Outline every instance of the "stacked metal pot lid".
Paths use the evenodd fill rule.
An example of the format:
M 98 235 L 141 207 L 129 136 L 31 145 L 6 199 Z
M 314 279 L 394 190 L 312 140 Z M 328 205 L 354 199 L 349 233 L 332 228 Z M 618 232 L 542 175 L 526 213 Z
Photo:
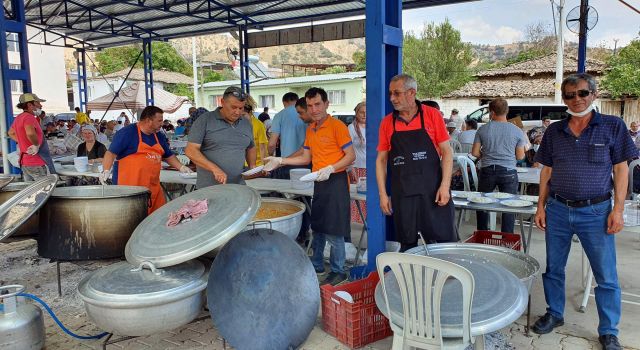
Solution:
M 37 180 L 24 189 L 0 206 L 0 242 L 7 238 L 12 234 L 38 210 L 48 199 L 55 188 L 58 178 L 56 175 L 48 175 Z
M 121 262 L 99 270 L 86 277 L 79 283 L 78 292 L 84 301 L 88 316 L 103 330 L 122 335 L 133 336 L 146 335 L 174 329 L 190 322 L 201 312 L 204 301 L 204 290 L 207 285 L 208 270 L 201 261 L 194 259 L 220 246 L 245 228 L 260 207 L 260 194 L 255 190 L 245 185 L 217 185 L 198 190 L 177 198 L 157 210 L 138 225 L 127 244 L 125 251 L 127 262 Z M 208 212 L 197 219 L 184 221 L 172 227 L 167 226 L 168 215 L 183 207 L 188 200 L 207 200 Z
M 0 190 L 10 183 L 14 180 L 14 177 L 12 176 L 4 175 L 0 175 Z

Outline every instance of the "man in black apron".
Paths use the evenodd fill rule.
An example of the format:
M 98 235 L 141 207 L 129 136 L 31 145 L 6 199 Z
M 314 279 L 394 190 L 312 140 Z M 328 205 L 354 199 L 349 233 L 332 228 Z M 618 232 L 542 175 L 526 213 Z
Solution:
M 320 88 L 311 88 L 306 93 L 307 112 L 311 117 L 313 121 L 307 129 L 302 155 L 296 155 L 288 158 L 268 157 L 264 170 L 269 171 L 283 165 L 304 165 L 312 163 L 313 172 L 318 175 L 315 181 L 311 212 L 311 228 L 313 232 L 313 255 L 311 259 L 317 273 L 324 273 L 323 251 L 328 240 L 331 246 L 330 263 L 331 271 L 322 282 L 335 285 L 344 281 L 348 278 L 344 269 L 345 257 L 344 239 L 350 236 L 350 201 L 348 177 L 345 168 L 355 161 L 355 153 L 346 125 L 339 120 L 327 114 L 329 103 L 326 92 Z
M 455 216 L 453 203 L 450 199 L 450 188 L 452 168 L 452 151 L 443 119 L 436 109 L 422 105 L 415 98 L 418 83 L 409 75 L 401 74 L 391 79 L 389 90 L 390 99 L 394 107 L 394 112 L 385 117 L 380 126 L 380 136 L 376 166 L 376 173 L 382 211 L 386 215 L 393 215 L 396 238 L 401 244 L 401 252 L 417 245 L 419 231 L 427 242 L 454 242 L 459 240 L 454 222 Z M 391 197 L 388 196 L 386 189 L 387 168 L 388 162 L 391 170 Z

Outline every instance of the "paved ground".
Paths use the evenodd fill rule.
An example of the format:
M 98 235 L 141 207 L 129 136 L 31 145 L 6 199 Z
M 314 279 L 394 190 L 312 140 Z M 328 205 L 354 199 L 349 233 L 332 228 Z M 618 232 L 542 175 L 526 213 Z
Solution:
M 89 272 L 113 262 L 112 261 L 77 264 L 62 264 L 63 284 L 63 298 L 57 297 L 55 278 L 55 265 L 37 256 L 35 240 L 24 240 L 5 244 L 0 243 L 0 285 L 18 283 L 27 285 L 29 292 L 40 296 L 52 305 L 64 323 L 71 329 L 80 334 L 93 334 L 101 332 L 86 318 L 81 302 L 75 292 L 78 280 Z M 551 334 L 539 336 L 532 333 L 528 337 L 524 332 L 526 317 L 522 316 L 515 324 L 501 331 L 508 339 L 510 346 L 517 349 L 600 349 L 597 339 L 597 314 L 593 297 L 589 299 L 588 309 L 584 314 L 576 311 L 582 297 L 581 270 L 581 251 L 579 244 L 575 243 L 569 261 L 567 276 L 567 305 L 564 325 Z M 133 339 L 110 345 L 108 349 L 223 349 L 225 345 L 222 338 L 213 327 L 209 318 L 172 331 Z M 637 261 L 640 248 L 640 234 L 626 231 L 618 234 L 618 261 L 620 280 L 625 293 L 640 294 L 640 281 L 637 271 L 640 266 Z M 640 323 L 640 306 L 624 303 L 619 337 L 626 349 L 640 349 L 640 334 L 637 330 Z M 63 349 L 101 349 L 98 341 L 78 341 L 63 334 L 49 317 L 45 316 L 47 331 L 46 350 Z M 320 320 L 302 348 L 323 350 L 348 348 L 321 330 Z M 532 289 L 532 322 L 545 311 L 544 297 L 541 280 L 537 279 Z M 542 232 L 535 230 L 530 254 L 539 260 L 544 270 L 544 237 Z M 391 349 L 391 337 L 366 346 L 365 349 Z M 473 228 L 465 224 L 461 234 L 469 235 Z M 626 294 L 624 298 L 639 303 L 640 299 Z M 361 232 L 355 226 L 353 232 Z

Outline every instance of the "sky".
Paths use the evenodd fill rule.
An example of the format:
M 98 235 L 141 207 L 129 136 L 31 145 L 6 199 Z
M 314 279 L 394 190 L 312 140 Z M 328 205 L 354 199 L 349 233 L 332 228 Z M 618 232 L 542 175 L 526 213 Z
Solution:
M 441 23 L 447 18 L 457 30 L 461 32 L 462 40 L 476 44 L 505 44 L 526 40 L 525 30 L 528 25 L 540 22 L 548 25 L 553 31 L 553 17 L 550 0 L 484 0 L 473 2 L 403 11 L 403 30 L 420 31 L 424 24 L 430 22 Z M 640 30 L 640 15 L 627 7 L 617 0 L 590 0 L 588 4 L 598 11 L 598 22 L 588 35 L 588 46 L 603 46 L 613 49 L 616 38 L 618 47 L 624 46 L 637 37 Z M 565 0 L 565 16 L 573 8 L 580 5 L 580 0 Z M 564 29 L 565 40 L 578 42 L 578 36 L 567 30 L 565 25 Z M 640 10 L 640 0 L 624 0 L 629 4 Z M 560 0 L 554 0 L 557 5 Z

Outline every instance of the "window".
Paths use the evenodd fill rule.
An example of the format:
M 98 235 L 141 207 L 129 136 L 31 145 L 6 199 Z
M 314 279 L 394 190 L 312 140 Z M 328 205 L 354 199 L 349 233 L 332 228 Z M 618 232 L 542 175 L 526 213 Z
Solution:
M 266 107 L 273 108 L 275 107 L 275 96 L 273 95 L 260 95 L 259 97 L 260 99 L 258 108 L 262 108 Z
M 10 81 L 11 91 L 13 93 L 17 93 L 21 94 L 23 91 L 22 85 L 22 81 L 18 80 L 12 80 Z M 12 69 L 20 69 L 22 65 L 18 64 L 9 64 L 9 68 Z
M 552 120 L 560 120 L 565 118 L 569 115 L 566 112 L 567 108 L 563 106 L 543 106 L 542 108 L 542 112 L 541 114 L 543 118 L 548 117 Z
M 328 90 L 327 93 L 329 102 L 333 105 L 341 105 L 346 103 L 346 94 L 345 90 Z
M 7 33 L 6 38 L 7 47 L 9 52 L 19 52 L 19 43 L 18 38 L 19 38 L 17 33 Z
M 209 98 L 209 103 L 210 109 L 214 109 L 221 106 L 222 104 L 222 95 L 210 95 Z
M 508 114 L 506 119 L 512 119 L 520 116 L 522 121 L 535 121 L 540 120 L 540 106 L 510 106 Z

